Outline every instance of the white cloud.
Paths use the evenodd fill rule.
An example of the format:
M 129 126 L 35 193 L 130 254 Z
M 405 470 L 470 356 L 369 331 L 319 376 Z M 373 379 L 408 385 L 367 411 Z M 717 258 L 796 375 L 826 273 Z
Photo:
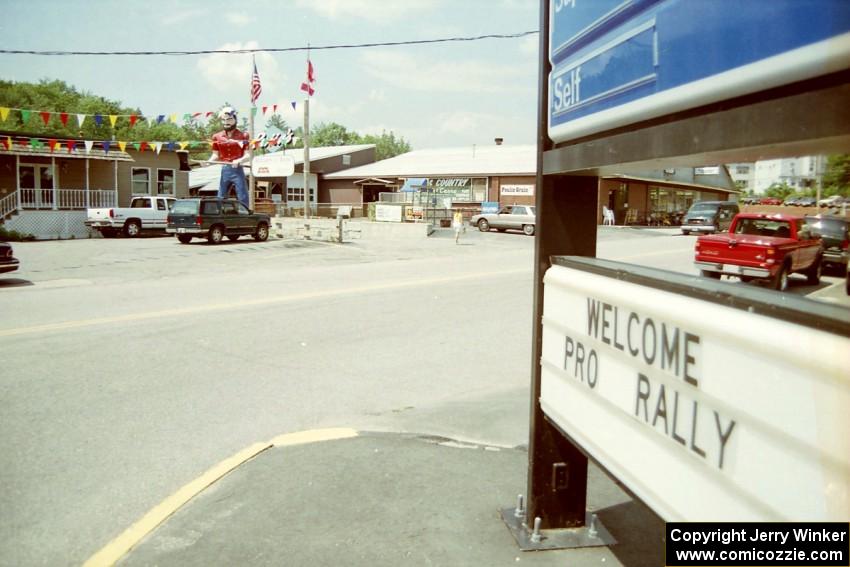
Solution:
M 256 21 L 256 17 L 241 13 L 230 12 L 225 15 L 225 20 L 230 23 L 239 26 L 245 26 Z
M 196 9 L 187 10 L 170 12 L 165 13 L 162 18 L 161 23 L 166 26 L 173 26 L 182 24 L 188 21 L 202 16 L 206 13 L 204 10 Z
M 384 0 L 296 0 L 296 6 L 312 10 L 317 14 L 328 19 L 335 20 L 347 18 L 355 18 L 378 23 L 386 23 L 398 20 L 403 18 L 407 19 L 419 14 L 431 11 L 441 4 L 441 0 L 407 0 L 392 2 Z
M 252 53 L 217 53 L 201 57 L 197 63 L 197 68 L 215 92 L 215 95 L 221 97 L 222 103 L 226 100 L 238 108 L 247 108 L 249 101 Z M 275 59 L 269 53 L 257 52 L 255 56 L 263 90 L 258 105 L 278 103 L 292 96 L 293 86 L 285 73 L 281 71 Z M 260 49 L 259 43 L 255 41 L 243 43 L 228 43 L 216 48 L 216 50 L 230 51 Z
M 403 53 L 387 51 L 373 51 L 363 54 L 361 60 L 363 68 L 370 75 L 395 87 L 413 90 L 428 91 L 482 93 L 513 92 L 531 87 L 536 88 L 535 76 L 537 71 L 534 67 L 501 65 L 496 67 L 490 62 L 467 60 L 437 60 L 430 58 L 417 58 Z

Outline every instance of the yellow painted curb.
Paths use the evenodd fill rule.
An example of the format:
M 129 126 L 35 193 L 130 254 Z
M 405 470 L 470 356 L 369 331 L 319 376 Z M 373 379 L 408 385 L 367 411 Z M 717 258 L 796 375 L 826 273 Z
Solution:
M 309 443 L 354 437 L 358 435 L 357 431 L 345 428 L 333 428 L 298 432 L 280 435 L 267 442 L 254 444 L 219 463 L 194 480 L 185 485 L 152 509 L 139 520 L 97 552 L 84 563 L 84 567 L 97 567 L 112 566 L 158 526 L 194 497 L 236 468 L 269 448 L 299 445 Z

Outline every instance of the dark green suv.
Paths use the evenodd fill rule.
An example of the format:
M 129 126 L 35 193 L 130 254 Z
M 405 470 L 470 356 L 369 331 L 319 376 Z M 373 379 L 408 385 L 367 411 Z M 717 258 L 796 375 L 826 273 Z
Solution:
M 251 235 L 256 241 L 266 241 L 269 235 L 270 218 L 268 214 L 254 213 L 237 200 L 208 197 L 178 199 L 171 208 L 167 218 L 167 233 L 176 235 L 180 243 L 187 244 L 194 238 L 205 238 L 212 244 L 219 244 L 225 236 L 233 241 L 244 235 Z

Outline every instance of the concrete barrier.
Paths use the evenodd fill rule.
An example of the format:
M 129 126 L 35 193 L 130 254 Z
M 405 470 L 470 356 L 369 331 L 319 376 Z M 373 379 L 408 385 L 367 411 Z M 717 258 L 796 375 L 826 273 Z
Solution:
M 340 242 L 340 221 L 342 225 L 342 242 L 357 239 L 385 239 L 389 240 L 426 238 L 434 231 L 430 223 L 394 223 L 344 219 L 272 217 L 272 233 L 279 238 L 288 239 L 306 239 L 329 242 Z

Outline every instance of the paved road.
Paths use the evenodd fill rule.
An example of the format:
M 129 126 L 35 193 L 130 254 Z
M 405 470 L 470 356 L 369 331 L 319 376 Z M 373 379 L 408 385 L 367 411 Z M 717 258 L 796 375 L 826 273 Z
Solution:
M 174 491 L 212 466 L 252 444 L 286 432 L 341 426 L 370 431 L 416 432 L 507 447 L 527 443 L 533 239 L 516 234 L 468 232 L 457 246 L 448 230 L 427 239 L 407 242 L 359 242 L 343 245 L 278 241 L 179 245 L 171 238 L 153 238 L 21 243 L 14 245 L 23 269 L 0 280 L 0 389 L 4 410 L 0 415 L 0 565 L 78 565 Z M 691 273 L 692 239 L 660 231 L 610 230 L 600 232 L 599 256 Z

